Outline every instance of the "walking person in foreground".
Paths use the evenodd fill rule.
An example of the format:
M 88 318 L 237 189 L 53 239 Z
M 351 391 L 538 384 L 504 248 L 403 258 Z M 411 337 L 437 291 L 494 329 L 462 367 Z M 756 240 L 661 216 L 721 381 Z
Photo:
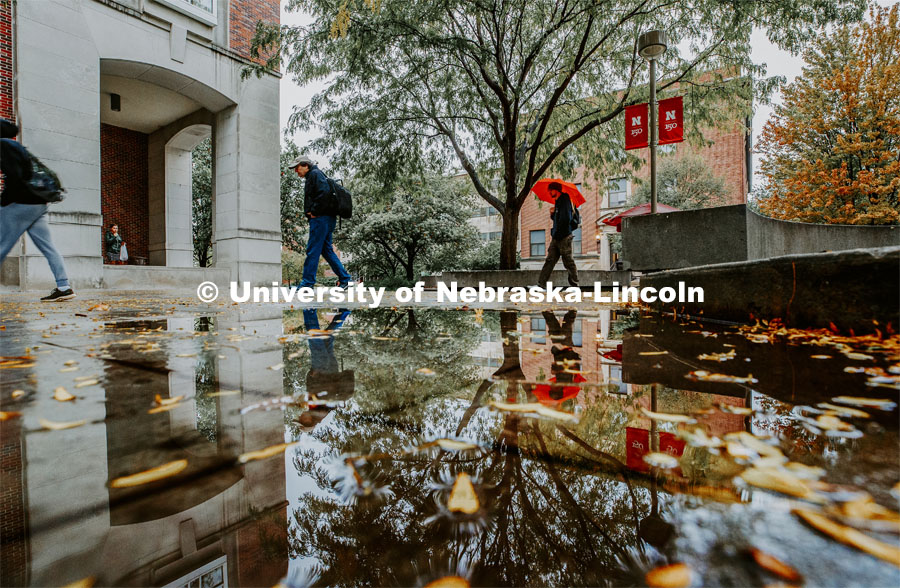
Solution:
M 288 166 L 305 180 L 304 195 L 304 214 L 308 218 L 310 227 L 305 259 L 300 287 L 314 287 L 320 256 L 323 257 L 337 276 L 339 288 L 352 285 L 350 276 L 333 249 L 332 238 L 337 219 L 330 181 L 308 156 L 301 155 L 293 160 Z
M 548 185 L 548 193 L 555 203 L 551 213 L 552 224 L 551 235 L 551 241 L 547 250 L 547 255 L 538 280 L 538 288 L 545 288 L 555 265 L 561 257 L 564 265 L 568 272 L 568 282 L 570 286 L 578 287 L 577 268 L 573 256 L 573 231 L 578 228 L 578 217 L 571 199 L 569 195 L 563 192 L 561 184 L 555 182 Z
M 48 205 L 46 201 L 33 194 L 26 183 L 32 176 L 32 164 L 30 155 L 24 147 L 14 139 L 18 134 L 18 126 L 7 119 L 0 119 L 0 169 L 4 177 L 4 185 L 0 201 L 0 264 L 5 259 L 23 233 L 27 232 L 31 239 L 47 260 L 56 282 L 56 287 L 50 295 L 40 299 L 45 302 L 60 301 L 75 298 L 75 293 L 69 284 L 63 259 L 52 242 L 48 220 Z

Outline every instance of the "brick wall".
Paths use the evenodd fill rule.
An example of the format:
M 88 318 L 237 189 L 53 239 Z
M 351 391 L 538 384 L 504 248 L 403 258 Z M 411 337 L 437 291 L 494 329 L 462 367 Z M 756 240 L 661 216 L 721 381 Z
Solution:
M 27 524 L 24 483 L 23 456 L 20 419 L 15 419 L 4 423 L 0 431 L 0 586 L 27 586 L 28 549 L 27 538 Z
M 231 0 L 229 16 L 230 49 L 243 57 L 250 58 L 250 42 L 254 34 L 259 21 L 280 24 L 280 9 L 278 0 Z
M 13 64 L 12 53 L 12 2 L 0 1 L 0 118 L 15 119 L 13 108 L 13 73 L 12 68 Z
M 130 257 L 138 256 L 149 257 L 149 210 L 148 187 L 148 134 L 101 123 L 101 210 L 103 217 L 104 227 L 101 238 L 101 246 L 105 258 L 106 253 L 103 239 L 110 223 L 119 224 L 119 231 L 126 243 Z

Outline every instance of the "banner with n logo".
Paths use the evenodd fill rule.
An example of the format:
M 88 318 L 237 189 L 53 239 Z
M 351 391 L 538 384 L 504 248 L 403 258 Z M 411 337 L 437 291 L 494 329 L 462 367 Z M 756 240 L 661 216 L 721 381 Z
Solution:
M 625 107 L 625 150 L 647 147 L 649 144 L 649 111 L 647 103 L 643 103 Z
M 658 144 L 661 145 L 680 142 L 684 140 L 683 104 L 681 96 L 658 101 Z

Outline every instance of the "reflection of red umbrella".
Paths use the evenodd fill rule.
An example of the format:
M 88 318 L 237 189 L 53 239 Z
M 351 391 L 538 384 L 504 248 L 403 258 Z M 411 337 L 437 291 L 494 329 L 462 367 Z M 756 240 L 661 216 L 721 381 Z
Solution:
M 532 192 L 541 200 L 553 204 L 553 200 L 549 195 L 548 185 L 552 183 L 560 183 L 563 192 L 569 195 L 575 208 L 581 206 L 587 200 L 573 183 L 551 178 L 538 180 L 532 188 Z
M 612 361 L 621 362 L 623 357 L 622 354 L 622 344 L 618 344 L 616 349 L 607 352 L 602 354 L 602 357 Z
M 560 398 L 552 398 L 550 394 L 552 387 L 550 384 L 536 384 L 532 390 L 540 403 L 549 406 L 555 406 L 577 396 L 581 392 L 581 387 L 576 385 L 570 385 L 562 387 L 562 394 Z M 575 383 L 583 383 L 588 380 L 580 374 L 575 374 L 573 379 Z M 556 377 L 551 377 L 548 382 L 556 383 Z M 559 390 L 559 385 L 555 386 Z
M 616 227 L 617 232 L 621 232 L 621 223 L 623 217 L 640 216 L 650 214 L 650 203 L 644 203 L 617 214 L 613 217 L 600 221 L 605 224 Z M 680 211 L 680 209 L 660 203 L 657 203 L 657 213 L 674 212 Z

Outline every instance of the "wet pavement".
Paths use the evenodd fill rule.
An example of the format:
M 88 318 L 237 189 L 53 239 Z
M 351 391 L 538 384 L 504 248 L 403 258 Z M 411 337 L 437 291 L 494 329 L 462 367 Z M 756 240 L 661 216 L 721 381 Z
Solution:
M 900 337 L 886 332 L 865 337 L 785 328 L 776 323 L 744 327 L 701 324 L 624 307 L 581 305 L 576 309 L 290 308 L 273 305 L 201 305 L 194 300 L 126 294 L 48 305 L 9 295 L 0 306 L 0 441 L 1 585 L 185 586 L 424 585 L 439 580 L 477 585 L 717 585 L 900 586 L 898 390 L 900 386 Z

